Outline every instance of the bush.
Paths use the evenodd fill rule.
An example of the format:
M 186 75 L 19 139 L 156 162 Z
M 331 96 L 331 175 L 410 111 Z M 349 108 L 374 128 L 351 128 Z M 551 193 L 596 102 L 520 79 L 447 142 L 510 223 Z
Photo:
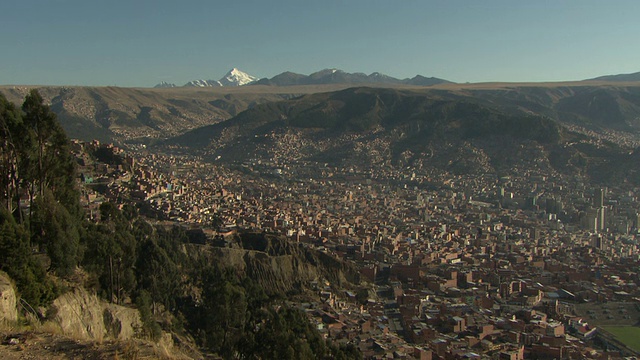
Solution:
M 151 300 L 150 296 L 148 292 L 144 290 L 141 290 L 136 299 L 136 305 L 140 314 L 142 325 L 142 336 L 150 339 L 157 342 L 160 338 L 162 334 L 161 326 L 155 321 L 151 308 Z

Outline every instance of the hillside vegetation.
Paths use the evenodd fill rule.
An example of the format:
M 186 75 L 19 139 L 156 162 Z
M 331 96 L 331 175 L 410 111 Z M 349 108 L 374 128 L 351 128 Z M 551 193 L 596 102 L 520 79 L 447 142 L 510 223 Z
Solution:
M 87 221 L 79 205 L 79 190 L 76 183 L 75 164 L 68 139 L 57 121 L 56 116 L 36 90 L 29 93 L 20 109 L 0 95 L 0 178 L 2 182 L 0 192 L 0 270 L 5 272 L 15 281 L 19 296 L 29 309 L 50 309 L 36 315 L 44 320 L 63 313 L 60 303 L 67 303 L 84 292 L 71 292 L 74 287 L 82 287 L 112 303 L 138 308 L 141 325 L 135 336 L 154 341 L 160 340 L 163 331 L 194 340 L 203 350 L 225 357 L 303 359 L 328 358 L 360 358 L 357 348 L 334 346 L 323 339 L 302 311 L 288 304 L 285 295 L 304 294 L 310 282 L 330 280 L 343 286 L 356 286 L 360 279 L 357 271 L 340 261 L 314 251 L 289 244 L 283 239 L 261 234 L 241 234 L 235 239 L 238 261 L 228 261 L 225 250 L 200 244 L 196 252 L 185 230 L 179 227 L 154 226 L 138 215 L 135 206 L 126 205 L 121 209 L 107 201 L 99 207 L 99 222 Z M 56 312 L 50 304 L 65 292 L 67 300 L 56 300 Z

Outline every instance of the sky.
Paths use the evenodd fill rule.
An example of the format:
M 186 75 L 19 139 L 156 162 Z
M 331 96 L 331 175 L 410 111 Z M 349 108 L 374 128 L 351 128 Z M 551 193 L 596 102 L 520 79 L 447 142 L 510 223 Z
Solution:
M 197 0 L 4 0 L 0 9 L 0 85 L 73 85 L 150 87 L 163 81 L 180 85 L 194 79 L 218 79 L 234 67 L 257 77 L 272 77 L 285 71 L 307 74 L 334 67 L 349 72 L 380 72 L 394 77 L 433 76 L 457 82 L 534 82 L 580 80 L 603 75 L 640 72 L 640 19 L 640 1 L 634 0 L 440 0 L 334 0 L 312 1 L 286 0 Z

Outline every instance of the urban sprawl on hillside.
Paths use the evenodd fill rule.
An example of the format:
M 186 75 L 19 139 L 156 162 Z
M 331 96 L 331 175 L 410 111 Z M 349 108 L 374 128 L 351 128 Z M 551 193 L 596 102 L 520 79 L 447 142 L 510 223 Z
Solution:
M 225 247 L 224 238 L 244 229 L 283 235 L 291 241 L 355 263 L 375 290 L 363 301 L 353 291 L 337 291 L 328 284 L 310 284 L 317 292 L 319 301 L 297 304 L 304 309 L 323 335 L 340 343 L 351 343 L 360 348 L 366 358 L 466 359 L 491 357 L 503 359 L 544 358 L 603 358 L 635 355 L 598 325 L 634 325 L 640 317 L 639 265 L 640 251 L 637 240 L 640 217 L 638 213 L 640 189 L 632 187 L 592 187 L 580 179 L 518 168 L 505 177 L 460 175 L 416 168 L 398 169 L 390 166 L 346 167 L 297 160 L 267 162 L 258 160 L 239 163 L 208 162 L 195 155 L 173 155 L 151 152 L 141 145 L 125 152 L 110 144 L 75 142 L 74 147 L 78 158 L 83 189 L 83 203 L 89 216 L 97 216 L 100 202 L 137 202 L 143 214 L 165 224 L 177 224 L 201 232 L 203 241 Z M 110 164 L 94 161 L 85 154 L 98 148 L 106 149 L 122 161 Z

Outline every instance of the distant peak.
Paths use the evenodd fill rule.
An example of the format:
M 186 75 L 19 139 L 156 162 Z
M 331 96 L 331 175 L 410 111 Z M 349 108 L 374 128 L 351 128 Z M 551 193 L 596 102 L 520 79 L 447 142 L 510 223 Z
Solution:
M 258 78 L 254 76 L 248 74 L 234 67 L 222 78 L 218 81 L 224 86 L 241 86 L 258 80 Z
M 311 74 L 311 76 L 317 75 L 318 76 L 324 76 L 333 74 L 338 73 L 343 73 L 343 71 L 335 68 L 327 68 Z
M 171 88 L 176 87 L 176 85 L 172 83 L 169 83 L 165 81 L 163 81 L 153 87 L 156 88 Z
M 281 86 L 320 84 L 369 84 L 373 83 L 380 84 L 403 84 L 421 86 L 429 86 L 444 83 L 450 83 L 446 80 L 437 78 L 428 78 L 418 75 L 410 79 L 398 79 L 380 72 L 374 72 L 368 75 L 362 72 L 350 73 L 344 71 L 337 68 L 326 68 L 308 75 L 299 74 L 290 71 L 286 71 L 271 78 L 261 78 L 250 75 L 233 66 L 224 76 L 218 80 L 195 80 L 188 83 L 184 86 L 210 87 L 211 86 L 242 86 L 251 84 Z

